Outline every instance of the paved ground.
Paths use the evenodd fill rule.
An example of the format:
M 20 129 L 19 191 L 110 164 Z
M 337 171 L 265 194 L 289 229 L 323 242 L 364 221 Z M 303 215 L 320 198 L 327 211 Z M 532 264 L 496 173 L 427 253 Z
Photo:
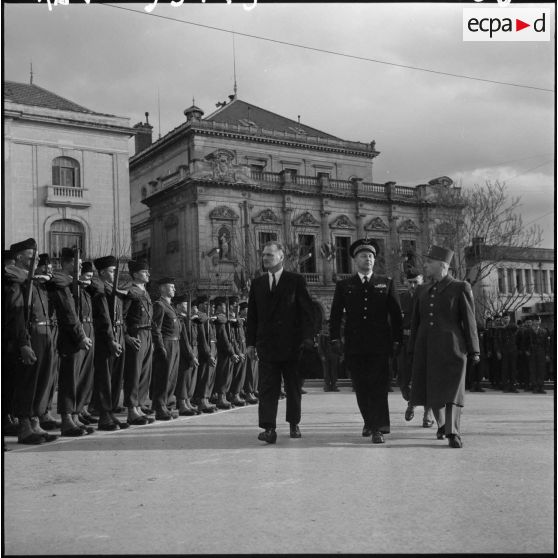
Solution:
M 552 553 L 554 549 L 554 392 L 543 395 L 492 392 L 468 394 L 462 422 L 464 449 L 456 450 L 435 439 L 435 430 L 422 428 L 420 411 L 410 424 L 402 419 L 405 405 L 398 391 L 390 394 L 392 430 L 385 445 L 374 445 L 360 435 L 362 425 L 350 387 L 333 394 L 311 387 L 303 398 L 302 440 L 290 440 L 286 423 L 280 424 L 278 444 L 270 446 L 257 441 L 257 408 L 250 407 L 134 428 L 114 433 L 98 432 L 86 438 L 63 440 L 39 447 L 22 447 L 8 440 L 12 450 L 4 455 L 4 538 L 6 554 L 261 553 L 455 553 Z M 284 417 L 284 400 L 280 405 L 279 416 Z

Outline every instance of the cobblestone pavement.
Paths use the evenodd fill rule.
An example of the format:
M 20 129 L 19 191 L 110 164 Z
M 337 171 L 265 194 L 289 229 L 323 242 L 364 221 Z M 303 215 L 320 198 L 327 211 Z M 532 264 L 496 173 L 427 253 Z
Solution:
M 98 432 L 83 438 L 62 440 L 37 447 L 18 446 L 11 437 L 7 439 L 11 451 L 4 453 L 4 542 L 6 554 L 61 554 L 229 553 L 553 553 L 555 537 L 554 512 L 554 391 L 544 395 L 491 392 L 468 394 L 462 420 L 463 449 L 450 449 L 445 441 L 435 440 L 435 428 L 423 428 L 420 407 L 411 423 L 403 419 L 405 404 L 398 391 L 389 394 L 392 430 L 384 445 L 374 445 L 361 435 L 362 423 L 351 388 L 330 394 L 312 386 L 303 397 L 302 439 L 290 439 L 284 418 L 285 402 L 280 403 L 277 445 L 267 445 L 257 440 L 257 407 L 253 406 L 112 432 Z

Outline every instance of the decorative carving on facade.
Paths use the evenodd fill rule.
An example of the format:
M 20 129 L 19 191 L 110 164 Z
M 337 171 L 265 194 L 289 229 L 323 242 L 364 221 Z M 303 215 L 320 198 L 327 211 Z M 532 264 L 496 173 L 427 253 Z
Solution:
M 349 219 L 347 215 L 340 215 L 330 224 L 330 228 L 347 229 L 352 230 L 356 229 L 355 224 Z
M 415 233 L 420 232 L 420 229 L 412 219 L 408 219 L 404 221 L 398 226 L 398 232 Z
M 213 220 L 229 220 L 235 221 L 239 219 L 239 217 L 232 209 L 227 206 L 218 206 L 210 212 L 209 217 Z
M 281 224 L 282 220 L 270 209 L 266 209 L 261 211 L 258 215 L 252 218 L 252 223 L 265 224 Z
M 166 229 L 178 226 L 178 219 L 177 214 L 173 213 L 168 215 L 164 218 L 164 226 Z
M 308 227 L 319 227 L 320 223 L 316 220 L 310 212 L 306 211 L 294 219 L 291 223 L 295 226 Z
M 218 235 L 219 257 L 220 260 L 231 260 L 231 233 L 229 228 L 223 225 L 219 230 Z
M 196 160 L 191 164 L 190 171 L 190 179 L 196 179 L 213 180 L 237 183 L 256 184 L 250 175 L 250 171 L 248 165 L 238 165 L 233 162 L 235 157 L 234 152 L 226 149 L 218 149 L 206 155 L 205 160 Z
M 382 231 L 384 232 L 389 231 L 389 227 L 379 216 L 370 220 L 363 228 L 367 231 Z

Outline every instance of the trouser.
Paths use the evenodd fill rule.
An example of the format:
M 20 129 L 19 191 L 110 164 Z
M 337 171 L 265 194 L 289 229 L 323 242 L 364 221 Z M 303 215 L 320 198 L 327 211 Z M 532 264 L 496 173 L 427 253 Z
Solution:
M 546 355 L 544 349 L 535 347 L 531 352 L 529 359 L 529 376 L 531 385 L 534 389 L 543 387 L 546 374 Z
M 2 417 L 3 421 L 7 420 L 9 415 L 14 415 L 13 407 L 14 393 L 14 384 L 16 373 L 18 366 L 19 353 L 8 351 L 7 350 L 5 360 L 3 361 L 2 372 L 2 387 L 1 391 L 2 407 Z
M 460 422 L 462 410 L 462 406 L 456 405 L 452 403 L 446 403 L 445 407 L 434 409 L 432 409 L 433 414 L 439 429 L 443 427 L 446 436 L 453 434 L 460 434 Z
M 166 351 L 166 356 L 159 350 L 155 350 L 153 357 L 153 395 L 152 400 L 153 408 L 157 410 L 166 410 L 169 397 L 174 393 L 176 386 L 178 372 L 179 356 L 179 343 L 178 339 L 171 340 L 163 338 L 163 344 Z
M 327 387 L 335 387 L 338 379 L 339 371 L 339 355 L 332 353 L 326 356 L 324 360 L 324 382 Z
M 259 360 L 259 403 L 258 408 L 259 426 L 265 429 L 276 428 L 276 420 L 281 388 L 281 378 L 283 378 L 286 397 L 286 421 L 293 425 L 297 425 L 301 418 L 301 384 L 298 372 L 298 364 L 297 360 L 274 362 Z
M 194 397 L 196 400 L 209 398 L 211 396 L 215 380 L 215 366 L 211 366 L 209 360 L 200 360 L 198 370 L 198 376 L 196 386 L 194 392 Z
M 245 357 L 244 359 L 232 364 L 232 379 L 229 391 L 231 394 L 235 395 L 239 394 L 244 385 L 245 381 L 247 364 L 247 360 Z
M 403 393 L 410 388 L 412 376 L 412 356 L 408 352 L 408 338 L 406 335 L 403 339 L 399 353 L 397 357 L 398 361 L 398 385 L 401 389 Z
M 501 380 L 501 360 L 496 359 L 496 356 L 492 356 L 490 360 L 490 364 L 489 375 L 490 382 L 493 387 L 497 387 L 500 386 Z
M 142 329 L 137 332 L 136 337 L 140 340 L 141 344 L 139 350 L 130 345 L 126 345 L 126 356 L 124 368 L 124 406 L 129 407 L 134 407 L 146 405 L 148 398 L 151 375 L 152 359 L 153 352 L 151 331 L 148 329 Z
M 527 387 L 529 380 L 529 357 L 526 356 L 523 351 L 518 354 L 517 361 L 518 376 L 518 380 L 521 386 Z
M 193 361 L 187 364 L 180 363 L 178 372 L 176 387 L 174 394 L 177 400 L 185 399 L 189 399 L 193 397 L 197 381 L 198 367 L 193 364 Z
M 390 433 L 390 423 L 388 401 L 388 390 L 390 377 L 389 364 L 389 357 L 385 355 L 363 354 L 346 356 L 347 369 L 350 371 L 359 409 L 363 418 L 365 426 L 369 427 L 372 431 L 379 431 L 385 433 Z
M 225 395 L 229 392 L 232 380 L 232 368 L 233 364 L 230 356 L 226 354 L 218 354 L 217 359 L 214 388 L 213 392 L 220 394 Z
M 247 357 L 246 360 L 246 372 L 244 386 L 244 391 L 246 394 L 258 392 L 258 364 L 259 364 L 257 360 L 253 361 Z
M 516 384 L 517 380 L 517 351 L 513 350 L 503 350 L 502 353 L 501 369 L 502 373 L 501 377 L 503 387 L 512 387 Z
M 30 331 L 31 346 L 37 359 L 33 365 L 25 365 L 17 359 L 13 379 L 13 415 L 20 417 L 39 416 L 46 413 L 52 378 L 52 356 L 54 349 L 50 326 L 33 326 Z
M 58 326 L 51 326 L 52 337 L 53 341 L 53 348 L 51 366 L 51 378 L 49 390 L 48 395 L 47 407 L 47 411 L 51 411 L 55 394 L 57 389 L 58 383 L 59 372 L 60 364 L 60 359 L 57 347 L 58 330 Z
M 125 348 L 118 357 L 111 354 L 106 345 L 97 342 L 95 350 L 94 363 L 94 371 L 93 404 L 97 411 L 112 412 L 118 405 L 120 392 L 125 362 Z
M 59 377 L 58 398 L 58 414 L 79 414 L 83 409 L 87 396 L 90 391 L 93 380 L 93 360 L 94 346 L 88 350 L 82 349 L 74 353 L 61 355 L 61 361 Z

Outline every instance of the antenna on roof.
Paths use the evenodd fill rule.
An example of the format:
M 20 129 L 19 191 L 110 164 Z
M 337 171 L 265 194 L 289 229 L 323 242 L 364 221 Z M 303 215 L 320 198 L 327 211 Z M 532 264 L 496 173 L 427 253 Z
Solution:
M 237 90 L 236 69 L 236 65 L 235 44 L 235 35 L 233 31 L 233 65 L 234 81 L 234 85 L 233 89 L 234 93 L 234 99 L 236 99 L 237 95 Z
M 32 86 L 33 82 L 33 75 L 32 60 L 30 63 L 30 83 Z
M 300 124 L 300 115 L 298 115 L 298 124 Z
M 159 87 L 157 91 L 158 95 L 158 137 L 160 140 L 161 136 L 161 126 L 160 107 L 160 94 Z

